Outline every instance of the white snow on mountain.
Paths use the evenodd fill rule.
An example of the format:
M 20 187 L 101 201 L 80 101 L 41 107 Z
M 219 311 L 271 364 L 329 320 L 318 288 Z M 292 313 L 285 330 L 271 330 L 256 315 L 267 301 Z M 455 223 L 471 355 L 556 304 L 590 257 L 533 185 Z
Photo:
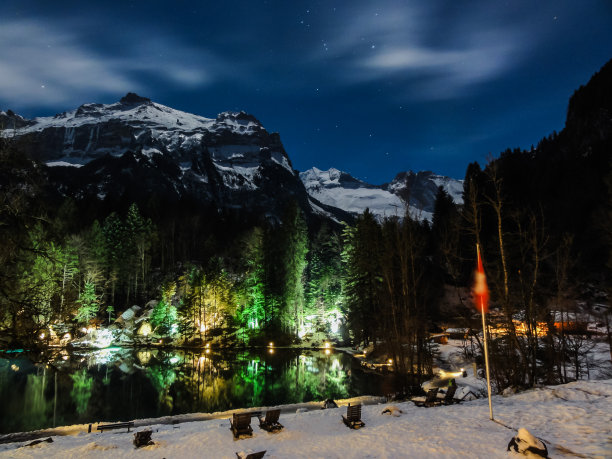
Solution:
M 387 191 L 377 188 L 355 179 L 336 169 L 330 169 L 326 171 L 319 170 L 315 167 L 299 174 L 310 196 L 325 204 L 336 207 L 351 213 L 360 214 L 367 208 L 375 215 L 381 218 L 395 216 L 402 216 L 404 212 L 404 204 L 399 197 Z
M 300 177 L 311 197 L 324 204 L 336 207 L 352 214 L 362 214 L 366 208 L 380 220 L 393 216 L 404 217 L 407 207 L 410 214 L 414 219 L 431 221 L 433 216 L 433 205 L 437 189 L 440 185 L 448 192 L 457 204 L 462 204 L 462 181 L 429 173 L 411 174 L 401 174 L 393 181 L 387 185 L 375 186 L 354 178 L 347 173 L 334 168 L 325 171 L 315 167 L 300 173 Z M 412 178 L 414 183 L 418 178 L 419 199 L 413 199 L 418 196 L 410 196 L 410 202 L 406 203 L 403 196 L 412 194 L 405 191 L 410 187 L 407 177 Z

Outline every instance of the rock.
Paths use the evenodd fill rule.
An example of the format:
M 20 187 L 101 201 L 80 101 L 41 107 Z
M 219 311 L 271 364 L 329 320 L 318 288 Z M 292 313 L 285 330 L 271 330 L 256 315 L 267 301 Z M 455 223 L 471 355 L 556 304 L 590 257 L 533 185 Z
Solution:
M 336 408 L 338 408 L 338 406 L 334 400 L 332 399 L 328 399 L 324 402 L 322 410 L 323 409 Z
M 541 457 L 548 458 L 548 451 L 544 442 L 534 436 L 524 428 L 520 428 L 517 435 L 510 440 L 506 451 L 513 451 L 528 457 Z
M 143 431 L 137 432 L 134 434 L 134 438 L 133 442 L 136 448 L 147 446 L 155 444 L 151 439 L 152 434 L 152 430 L 145 430 Z
M 383 414 L 388 414 L 392 416 L 397 417 L 401 416 L 402 413 L 403 415 L 403 411 L 397 407 L 392 405 L 385 407 L 385 409 L 380 413 Z

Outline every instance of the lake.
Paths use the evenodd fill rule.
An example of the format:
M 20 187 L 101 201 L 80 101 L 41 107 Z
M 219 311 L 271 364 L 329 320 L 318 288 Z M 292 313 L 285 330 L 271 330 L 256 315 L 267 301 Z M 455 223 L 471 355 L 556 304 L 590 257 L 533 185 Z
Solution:
M 362 395 L 382 395 L 392 392 L 392 383 L 388 377 L 363 372 L 352 357 L 341 352 L 285 349 L 266 349 L 235 352 L 209 350 L 184 350 L 153 348 L 128 349 L 109 348 L 100 350 L 75 351 L 59 350 L 33 356 L 26 353 L 0 354 L 0 433 L 19 432 L 64 425 L 119 421 L 198 412 L 211 412 L 242 408 L 347 398 Z

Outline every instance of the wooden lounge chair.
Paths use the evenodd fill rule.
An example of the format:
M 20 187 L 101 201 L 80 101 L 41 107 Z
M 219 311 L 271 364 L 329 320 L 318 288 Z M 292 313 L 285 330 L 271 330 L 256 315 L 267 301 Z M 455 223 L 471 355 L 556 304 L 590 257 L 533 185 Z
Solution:
M 462 401 L 454 398 L 457 388 L 457 386 L 449 386 L 444 397 L 443 398 L 438 400 L 440 404 L 447 405 L 451 405 L 455 403 L 459 403 Z
M 281 409 L 276 409 L 272 410 L 269 410 L 266 412 L 265 419 L 260 416 L 258 417 L 259 421 L 259 427 L 269 432 L 276 432 L 280 431 L 284 426 L 278 422 L 280 414 Z
M 230 428 L 232 431 L 235 439 L 238 439 L 241 435 L 252 436 L 251 417 L 251 413 L 233 413 L 233 420 L 230 420 Z
M 411 400 L 416 406 L 423 407 L 430 407 L 435 405 L 436 403 L 438 388 L 433 388 L 428 391 L 425 398 L 422 397 L 414 398 Z
M 347 416 L 342 416 L 343 421 L 349 428 L 353 429 L 357 429 L 365 426 L 365 423 L 361 421 L 361 404 L 351 406 L 350 403 L 347 407 Z
M 236 451 L 236 455 L 238 459 L 259 459 L 263 458 L 266 452 L 266 450 L 254 453 L 250 453 L 246 456 L 242 456 L 237 452 Z

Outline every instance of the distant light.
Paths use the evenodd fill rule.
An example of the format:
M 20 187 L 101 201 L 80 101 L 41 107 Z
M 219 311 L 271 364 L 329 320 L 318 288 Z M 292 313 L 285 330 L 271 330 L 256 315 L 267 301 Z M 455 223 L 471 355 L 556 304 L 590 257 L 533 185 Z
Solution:
M 274 347 L 274 343 L 272 342 L 270 342 L 269 345 L 269 347 L 272 347 L 270 348 Z
M 331 349 L 327 348 L 326 350 L 325 348 L 325 353 L 326 355 L 330 355 L 331 353 Z
M 390 366 L 393 362 L 393 359 L 388 359 L 388 363 Z
M 204 346 L 207 348 L 210 348 L 210 343 L 208 343 Z
M 324 348 L 329 349 L 331 346 L 329 342 L 327 342 L 324 344 Z
M 207 349 L 205 350 L 206 354 L 210 354 L 210 349 Z
M 40 339 L 44 339 L 45 337 L 45 333 L 42 333 L 39 335 Z
M 273 354 L 274 353 L 274 349 L 272 348 L 270 348 L 269 351 L 270 354 Z

